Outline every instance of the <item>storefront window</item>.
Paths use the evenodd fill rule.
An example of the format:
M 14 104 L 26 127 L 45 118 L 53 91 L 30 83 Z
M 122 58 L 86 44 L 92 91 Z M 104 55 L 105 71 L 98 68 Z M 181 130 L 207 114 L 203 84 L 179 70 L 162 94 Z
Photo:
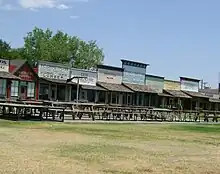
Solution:
M 27 96 L 28 97 L 34 97 L 35 95 L 35 83 L 33 82 L 28 82 Z
M 39 99 L 44 100 L 48 100 L 49 98 L 48 93 L 49 95 L 49 85 L 47 84 L 42 84 L 41 82 L 40 86 L 39 97 Z
M 0 97 L 2 97 L 6 95 L 6 80 L 4 79 L 0 79 Z
M 14 80 L 12 80 L 11 87 L 11 97 L 17 97 L 19 93 L 19 82 Z

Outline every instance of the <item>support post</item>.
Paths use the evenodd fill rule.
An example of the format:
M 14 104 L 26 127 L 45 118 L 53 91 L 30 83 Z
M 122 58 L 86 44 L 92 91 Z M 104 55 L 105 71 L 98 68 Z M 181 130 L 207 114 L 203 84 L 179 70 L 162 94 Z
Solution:
M 78 104 L 79 96 L 79 78 L 77 78 L 77 92 L 76 101 Z

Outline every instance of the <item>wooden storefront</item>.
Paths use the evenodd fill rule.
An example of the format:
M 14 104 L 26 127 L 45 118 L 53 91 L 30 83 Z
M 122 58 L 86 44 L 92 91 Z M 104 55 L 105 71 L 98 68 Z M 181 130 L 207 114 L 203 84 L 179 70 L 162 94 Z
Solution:
M 29 99 L 30 100 L 37 100 L 38 98 L 39 82 L 38 84 L 39 80 L 38 76 L 29 63 L 25 60 L 15 59 L 16 60 L 11 60 L 10 63 L 9 71 L 14 75 L 20 78 L 22 80 L 12 80 L 10 86 L 10 94 L 7 94 L 12 98 L 19 98 L 25 100 Z
M 82 102 L 98 102 L 98 95 L 101 93 L 106 91 L 107 90 L 99 86 L 96 86 L 97 80 L 97 71 L 93 71 L 81 69 L 72 68 L 70 73 L 71 73 L 72 82 L 77 83 L 77 78 L 73 78 L 74 77 L 81 77 L 83 78 L 79 78 L 79 83 L 80 87 L 79 94 L 79 101 Z M 73 101 L 76 97 L 77 88 L 76 90 L 76 88 L 72 88 L 72 99 Z
M 66 84 L 66 80 L 70 78 L 70 68 L 67 66 L 61 64 L 43 61 L 39 61 L 38 64 L 38 75 L 40 79 L 39 86 L 39 99 L 44 100 L 49 100 L 66 101 L 70 101 L 71 99 L 71 86 L 76 84 L 71 82 Z
M 131 95 L 133 92 L 124 86 L 122 84 L 122 79 L 123 69 L 121 68 L 104 65 L 98 65 L 97 68 L 97 86 L 101 87 L 107 90 L 108 91 L 100 91 L 98 95 L 98 101 L 96 102 L 102 103 L 106 103 L 120 105 L 128 105 L 132 104 L 132 95 Z
M 152 75 L 147 74 L 145 78 L 145 82 L 146 86 L 147 86 L 157 92 L 158 95 L 154 96 L 155 97 L 151 99 L 155 101 L 155 106 L 158 107 L 166 108 L 167 102 L 171 96 L 167 94 L 163 94 L 164 82 L 164 77 Z
M 143 106 L 156 107 L 156 102 L 155 98 L 157 97 L 157 92 L 155 91 L 151 88 L 146 85 L 142 85 L 134 84 L 123 83 L 124 87 L 125 86 L 134 92 L 133 97 L 133 105 L 139 106 Z
M 10 61 L 5 59 L 0 59 L 0 99 L 9 99 L 11 98 L 10 94 L 11 88 L 11 83 L 15 80 L 19 82 L 20 80 L 20 78 L 16 76 L 9 72 L 9 67 Z

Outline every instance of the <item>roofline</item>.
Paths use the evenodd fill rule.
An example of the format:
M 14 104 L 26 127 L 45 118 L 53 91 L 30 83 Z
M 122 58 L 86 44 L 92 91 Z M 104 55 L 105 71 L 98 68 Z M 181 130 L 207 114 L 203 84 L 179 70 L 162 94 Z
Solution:
M 123 72 L 125 70 L 123 68 L 117 67 L 106 65 L 97 65 L 97 69 L 101 68 L 99 69 L 105 69 L 112 70 L 119 71 Z
M 126 62 L 137 63 L 143 65 L 147 66 L 146 67 L 150 65 L 151 64 L 148 64 L 136 61 L 129 60 L 123 59 L 121 59 L 121 61 L 122 63 L 126 61 Z
M 200 82 L 201 80 L 193 78 L 186 77 L 182 76 L 180 76 L 180 80 L 183 79 L 191 81 Z
M 158 78 L 163 79 L 166 77 L 154 75 L 149 74 L 145 74 L 145 76 Z
M 74 68 L 70 68 L 70 71 L 74 70 L 77 71 L 87 72 L 92 73 L 97 73 L 97 71 L 95 70 L 82 69 Z
M 64 64 L 52 62 L 46 61 L 39 60 L 41 61 L 38 61 L 38 66 L 41 64 L 45 64 L 51 66 L 55 66 L 63 68 L 70 68 L 70 66 Z
M 163 79 L 166 81 L 173 82 L 180 83 L 180 81 L 175 80 Z

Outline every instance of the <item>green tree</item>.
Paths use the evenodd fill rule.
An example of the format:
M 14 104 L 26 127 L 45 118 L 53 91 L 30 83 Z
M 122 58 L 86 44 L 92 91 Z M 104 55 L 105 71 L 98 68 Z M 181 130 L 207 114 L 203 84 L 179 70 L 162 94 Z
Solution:
M 0 40 L 0 57 L 3 58 L 7 58 L 9 54 L 9 52 L 11 49 L 11 48 L 10 44 L 5 41 L 4 42 L 1 38 Z
M 54 35 L 50 28 L 45 30 L 35 27 L 32 32 L 27 33 L 27 34 L 24 38 L 24 49 L 23 53 L 25 53 L 25 57 L 32 61 L 41 60 L 51 61 L 53 62 L 67 64 L 73 59 L 73 67 L 88 69 L 96 67 L 97 64 L 101 64 L 104 59 L 104 54 L 102 49 L 98 47 L 95 41 L 86 42 L 77 37 L 73 37 L 61 31 L 57 31 Z

